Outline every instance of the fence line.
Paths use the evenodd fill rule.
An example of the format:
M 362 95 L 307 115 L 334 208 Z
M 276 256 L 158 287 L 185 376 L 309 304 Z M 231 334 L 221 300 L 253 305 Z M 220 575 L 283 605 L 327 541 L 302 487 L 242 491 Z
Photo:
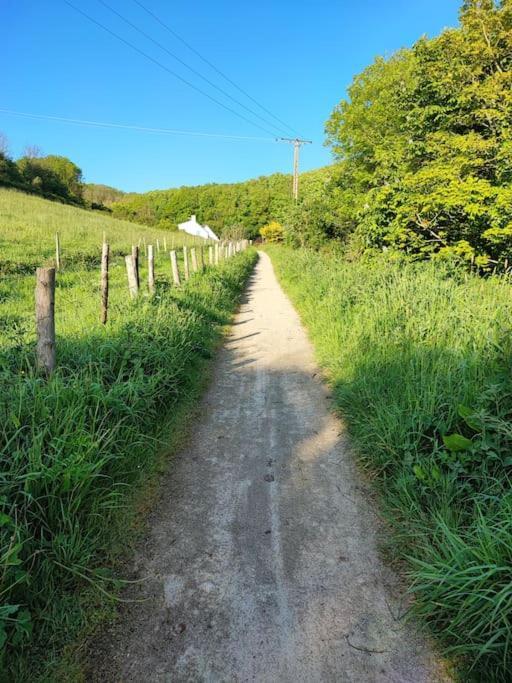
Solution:
M 36 365 L 47 377 L 55 370 L 56 358 L 55 321 L 55 285 L 56 271 L 62 266 L 60 241 L 58 232 L 55 236 L 55 268 L 36 268 L 35 306 L 36 338 Z M 131 252 L 124 257 L 127 277 L 129 295 L 133 299 L 138 297 L 140 289 L 139 250 L 142 244 L 147 259 L 149 296 L 153 296 L 156 292 L 155 269 L 155 250 L 158 255 L 160 245 L 158 239 L 156 251 L 152 244 L 146 244 L 146 237 L 138 239 L 138 244 L 132 245 Z M 104 233 L 101 251 L 100 289 L 100 320 L 103 325 L 107 324 L 109 304 L 109 284 L 110 246 Z M 216 242 L 214 245 L 208 244 L 208 266 L 212 267 L 246 249 L 250 244 L 249 240 Z M 183 245 L 183 275 L 185 281 L 190 279 L 190 264 L 194 274 L 205 271 L 207 267 L 205 256 L 205 248 L 202 244 L 189 248 Z M 176 249 L 169 252 L 173 285 L 181 287 L 181 277 Z M 163 245 L 166 252 L 167 242 L 165 238 Z M 174 237 L 172 243 L 174 247 Z

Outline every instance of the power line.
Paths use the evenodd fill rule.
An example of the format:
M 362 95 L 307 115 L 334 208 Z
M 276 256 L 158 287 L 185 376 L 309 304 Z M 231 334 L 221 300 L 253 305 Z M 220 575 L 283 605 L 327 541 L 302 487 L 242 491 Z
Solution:
M 133 2 L 146 12 L 172 35 L 176 38 L 213 70 L 260 108 L 286 128 L 299 135 L 298 131 L 278 117 L 274 114 L 229 77 L 198 51 L 180 35 L 154 13 L 138 0 L 133 0 Z
M 228 92 L 222 88 L 191 66 L 170 50 L 163 44 L 155 39 L 149 34 L 128 19 L 104 0 L 97 1 L 118 17 L 129 26 L 138 32 L 177 61 L 184 67 L 221 93 L 226 97 L 265 123 L 282 132 L 286 130 L 261 115 L 253 109 L 247 106 L 242 102 L 234 97 Z
M 275 142 L 275 138 L 223 134 L 163 128 L 105 122 L 94 121 L 70 118 L 58 116 L 30 113 L 0 108 L 0 113 L 26 118 L 52 121 L 92 127 L 99 127 L 132 130 L 159 134 L 178 135 L 202 137 L 267 142 Z
M 159 61 L 113 31 L 76 6 L 68 0 L 61 0 L 66 4 L 93 23 L 144 57 L 158 66 L 165 71 L 215 103 L 241 119 L 271 135 L 274 135 L 271 131 L 246 117 L 193 84 L 163 64 Z

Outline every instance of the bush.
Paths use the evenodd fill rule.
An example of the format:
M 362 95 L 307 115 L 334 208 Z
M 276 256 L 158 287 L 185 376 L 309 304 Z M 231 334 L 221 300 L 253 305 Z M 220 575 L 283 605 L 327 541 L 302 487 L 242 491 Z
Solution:
M 284 235 L 284 231 L 282 226 L 279 222 L 275 221 L 271 221 L 271 222 L 262 227 L 259 232 L 261 237 L 267 242 L 279 242 L 283 241 Z

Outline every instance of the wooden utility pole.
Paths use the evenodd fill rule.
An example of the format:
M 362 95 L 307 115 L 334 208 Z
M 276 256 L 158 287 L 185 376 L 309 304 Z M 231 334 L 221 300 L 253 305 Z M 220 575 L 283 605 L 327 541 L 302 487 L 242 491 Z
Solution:
M 299 182 L 299 162 L 300 146 L 307 144 L 312 144 L 312 141 L 302 139 L 298 138 L 276 138 L 276 141 L 279 141 L 288 143 L 293 144 L 294 148 L 293 163 L 293 196 L 296 201 L 298 200 Z
M 106 324 L 108 315 L 108 306 L 109 284 L 109 244 L 104 241 L 102 246 L 101 269 L 101 320 L 102 324 Z
M 56 354 L 54 305 L 55 301 L 55 268 L 37 268 L 36 275 L 35 304 L 36 330 L 37 344 L 36 351 L 37 367 L 49 376 L 55 367 Z

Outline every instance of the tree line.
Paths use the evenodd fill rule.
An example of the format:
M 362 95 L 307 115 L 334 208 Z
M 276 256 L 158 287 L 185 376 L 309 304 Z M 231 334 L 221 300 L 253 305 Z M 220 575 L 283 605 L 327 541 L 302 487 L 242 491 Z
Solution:
M 346 98 L 335 108 L 326 124 L 327 139 L 337 160 L 324 193 L 306 194 L 287 219 L 288 236 L 293 242 L 301 238 L 300 226 L 306 226 L 314 243 L 332 237 L 344 240 L 357 251 L 376 249 L 402 250 L 418 258 L 432 257 L 472 263 L 483 270 L 512 264 L 512 0 L 466 0 L 461 6 L 459 27 L 446 30 L 434 38 L 422 37 L 412 48 L 401 50 L 388 59 L 379 58 L 354 79 Z
M 77 205 L 84 206 L 82 170 L 67 157 L 55 155 L 42 156 L 38 147 L 29 147 L 21 157 L 15 160 L 10 156 L 6 137 L 0 133 L 0 186 L 18 189 L 27 192 L 37 194 L 46 198 Z

